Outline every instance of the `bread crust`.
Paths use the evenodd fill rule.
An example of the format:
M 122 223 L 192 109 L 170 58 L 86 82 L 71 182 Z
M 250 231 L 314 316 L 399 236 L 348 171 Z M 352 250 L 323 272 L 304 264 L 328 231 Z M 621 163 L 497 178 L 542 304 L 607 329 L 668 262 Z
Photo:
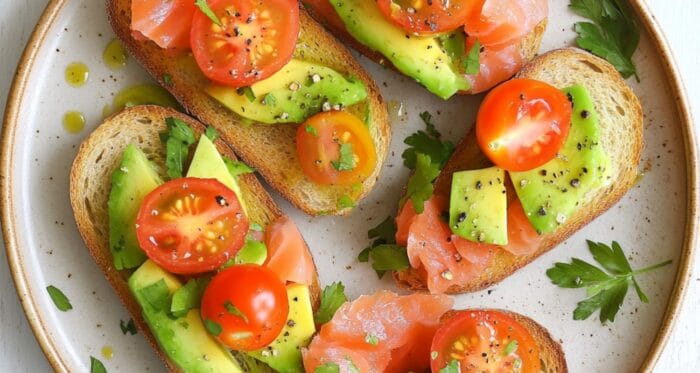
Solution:
M 71 169 L 70 178 L 70 201 L 79 232 L 88 250 L 125 307 L 130 314 L 139 330 L 153 348 L 169 370 L 173 372 L 178 370 L 162 351 L 142 316 L 140 307 L 131 293 L 127 281 L 133 270 L 118 271 L 114 266 L 109 246 L 108 220 L 106 203 L 111 185 L 112 172 L 118 167 L 124 149 L 130 142 L 140 146 L 163 172 L 164 149 L 160 144 L 159 133 L 166 130 L 165 118 L 174 117 L 185 122 L 200 136 L 206 127 L 199 122 L 174 110 L 157 106 L 137 106 L 125 110 L 110 117 L 82 142 Z M 264 227 L 284 215 L 253 174 L 240 175 L 238 180 L 252 219 Z M 310 290 L 314 311 L 318 308 L 320 301 L 320 289 L 317 272 Z M 230 147 L 220 140 L 216 140 L 215 144 L 222 155 L 232 159 L 236 159 Z
M 479 291 L 499 282 L 553 248 L 618 202 L 636 181 L 638 173 L 637 169 L 643 147 L 643 114 L 639 100 L 612 65 L 600 58 L 577 48 L 565 48 L 549 52 L 534 59 L 515 76 L 541 80 L 560 88 L 578 83 L 586 86 L 591 94 L 598 113 L 602 131 L 601 142 L 616 171 L 609 186 L 600 189 L 572 216 L 554 232 L 542 235 L 542 240 L 537 250 L 528 255 L 516 256 L 504 250 L 497 250 L 491 264 L 475 278 L 467 283 L 452 286 L 445 292 L 452 294 Z M 435 183 L 435 192 L 449 195 L 453 173 L 460 170 L 479 169 L 492 165 L 479 148 L 473 128 L 460 143 Z M 423 272 L 413 269 L 393 273 L 399 287 L 416 291 L 428 291 Z M 514 195 L 511 185 L 507 194 Z M 617 105 L 625 114 L 619 115 Z
M 360 189 L 355 186 L 320 186 L 307 179 L 301 168 L 297 157 L 295 141 L 297 125 L 291 124 L 250 124 L 206 94 L 204 88 L 208 83 L 189 53 L 179 54 L 159 48 L 155 43 L 147 40 L 137 40 L 132 36 L 131 23 L 131 0 L 107 0 L 107 9 L 109 21 L 117 36 L 132 56 L 165 88 L 172 94 L 188 112 L 203 122 L 215 127 L 223 138 L 245 162 L 255 168 L 266 181 L 294 205 L 310 215 L 349 213 L 353 209 L 340 207 L 338 202 L 342 196 L 350 196 L 358 202 L 371 191 L 377 180 L 388 150 L 391 132 L 386 109 L 376 84 L 345 47 L 331 36 L 302 9 L 300 13 L 300 32 L 295 57 L 328 66 L 347 76 L 354 76 L 363 82 L 368 92 L 367 101 L 348 109 L 362 120 L 369 111 L 370 134 L 374 141 L 377 153 L 377 162 L 371 175 L 362 184 Z
M 541 371 L 550 373 L 567 373 L 568 369 L 564 353 L 560 343 L 553 339 L 548 330 L 532 319 L 518 313 L 499 309 L 475 309 L 473 310 L 467 309 L 465 310 L 455 310 L 449 311 L 441 317 L 441 323 L 443 324 L 463 313 L 473 311 L 499 312 L 511 317 L 526 329 L 533 338 L 538 348 L 542 365 Z

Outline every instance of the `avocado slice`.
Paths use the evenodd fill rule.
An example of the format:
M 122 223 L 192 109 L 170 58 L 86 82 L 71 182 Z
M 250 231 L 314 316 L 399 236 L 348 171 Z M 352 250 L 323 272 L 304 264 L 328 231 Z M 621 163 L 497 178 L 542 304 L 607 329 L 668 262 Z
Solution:
M 289 311 L 288 320 L 280 335 L 272 344 L 267 347 L 249 354 L 259 360 L 266 363 L 275 370 L 282 373 L 304 373 L 302 362 L 301 348 L 307 346 L 311 338 L 315 332 L 315 326 L 309 288 L 308 286 L 300 284 L 291 284 L 287 286 L 287 291 L 289 302 Z
M 164 283 L 167 289 L 166 300 L 168 306 L 173 293 L 182 286 L 178 279 L 158 266 L 148 259 L 129 279 L 128 284 L 132 293 L 141 307 L 144 317 L 161 348 L 174 363 L 184 372 L 244 372 L 241 367 L 228 351 L 217 342 L 205 329 L 198 309 L 192 309 L 184 316 L 180 318 L 175 318 L 168 314 L 170 306 L 160 309 L 155 305 L 157 297 L 147 289 L 152 289 Z
M 132 143 L 126 147 L 119 166 L 113 173 L 110 193 L 108 199 L 109 239 L 109 246 L 113 257 L 115 269 L 119 270 L 137 267 L 146 260 L 146 255 L 140 247 L 136 235 L 135 221 L 141 204 L 146 195 L 163 183 L 155 167 L 141 150 Z
M 229 188 L 235 193 L 245 212 L 247 211 L 244 199 L 239 185 L 237 181 L 228 170 L 224 161 L 213 142 L 207 136 L 201 135 L 187 173 L 186 177 L 207 178 L 214 178 Z
M 450 201 L 450 227 L 455 234 L 461 237 L 474 242 L 501 245 L 508 244 L 507 229 L 507 201 L 505 183 L 505 171 L 497 166 L 485 169 L 464 171 L 453 173 Z
M 343 22 L 347 30 L 357 41 L 371 49 L 380 53 L 390 61 L 400 71 L 423 85 L 431 92 L 446 100 L 458 91 L 470 89 L 470 83 L 455 67 L 453 62 L 437 38 L 411 35 L 390 22 L 383 16 L 374 0 L 334 0 L 330 2 Z
M 331 68 L 293 58 L 282 69 L 266 79 L 255 83 L 246 90 L 241 90 L 221 85 L 211 84 L 206 89 L 207 93 L 229 109 L 244 117 L 263 123 L 301 123 L 312 115 L 324 110 L 328 110 L 332 108 L 345 107 L 364 101 L 367 97 L 367 89 L 361 81 L 353 78 L 347 79 L 342 75 Z
M 524 172 L 510 172 L 510 176 L 528 219 L 539 233 L 553 232 L 559 225 L 564 224 L 571 215 L 585 202 L 588 194 L 609 183 L 610 179 L 610 161 L 600 144 L 601 131 L 599 127 L 598 116 L 586 88 L 580 84 L 563 90 L 569 96 L 573 106 L 571 125 L 568 136 L 557 157 L 539 168 Z

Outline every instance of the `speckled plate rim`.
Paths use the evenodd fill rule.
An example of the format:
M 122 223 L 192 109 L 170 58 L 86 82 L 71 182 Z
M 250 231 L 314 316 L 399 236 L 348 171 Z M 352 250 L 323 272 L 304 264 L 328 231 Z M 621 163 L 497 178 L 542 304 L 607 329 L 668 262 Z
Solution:
M 9 92 L 0 146 L 0 220 L 6 251 L 7 259 L 20 301 L 35 336 L 49 363 L 55 371 L 68 371 L 68 366 L 56 348 L 57 341 L 52 338 L 46 327 L 46 320 L 41 318 L 33 289 L 29 285 L 25 266 L 22 262 L 14 218 L 12 171 L 16 130 L 26 88 L 40 48 L 47 36 L 48 32 L 68 0 L 50 0 L 36 26 L 19 62 L 12 86 Z M 686 225 L 682 253 L 672 293 L 659 330 L 641 367 L 641 371 L 648 372 L 652 370 L 665 346 L 675 323 L 686 293 L 696 248 L 698 216 L 698 161 L 694 127 L 686 90 L 665 36 L 645 0 L 629 0 L 660 55 L 667 78 L 677 106 L 677 113 L 681 121 L 685 149 L 687 180 L 687 207 Z

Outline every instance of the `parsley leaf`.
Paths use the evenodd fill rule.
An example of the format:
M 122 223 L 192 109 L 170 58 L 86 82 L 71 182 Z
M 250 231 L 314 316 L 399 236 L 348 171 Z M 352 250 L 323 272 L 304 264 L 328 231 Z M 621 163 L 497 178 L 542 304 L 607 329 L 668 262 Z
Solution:
M 339 171 L 349 171 L 355 168 L 355 158 L 352 147 L 352 143 L 342 143 L 340 146 L 340 153 L 339 157 L 337 161 L 332 161 L 331 163 L 334 168 Z M 307 129 L 308 132 L 308 126 Z
M 464 31 L 458 29 L 457 31 L 437 37 L 439 40 L 443 49 L 449 57 L 455 67 L 466 74 L 471 75 L 479 74 L 480 65 L 479 61 L 481 49 L 481 43 L 477 40 L 467 54 L 466 50 L 467 40 L 467 36 Z
M 249 321 L 248 317 L 238 308 L 231 302 L 227 300 L 227 301 L 224 302 L 224 306 L 227 311 L 230 315 L 236 316 L 240 318 L 247 324 Z
M 343 195 L 339 198 L 338 203 L 338 209 L 354 208 L 355 206 L 355 202 L 350 196 L 346 195 Z
M 432 122 L 432 117 L 427 111 L 420 114 L 426 125 L 426 131 L 418 131 L 405 139 L 404 143 L 410 146 L 401 154 L 404 161 L 404 165 L 411 170 L 415 169 L 416 165 L 417 153 L 427 154 L 441 169 L 449 159 L 455 149 L 455 145 L 448 141 L 441 141 L 441 135 Z
M 576 40 L 577 45 L 605 59 L 616 67 L 624 78 L 634 75 L 638 82 L 639 78 L 632 57 L 639 44 L 640 38 L 639 28 L 628 5 L 619 0 L 571 0 L 569 7 L 574 13 L 589 19 L 594 22 L 577 22 L 574 28 L 578 36 Z
M 189 153 L 189 147 L 196 141 L 193 130 L 183 121 L 175 118 L 170 117 L 165 119 L 169 130 L 161 135 L 161 141 L 165 143 L 166 149 L 166 164 L 168 176 L 173 179 L 178 178 L 183 176 L 184 165 Z
M 243 87 L 237 89 L 237 93 L 240 95 L 245 95 L 249 102 L 253 102 L 255 101 L 257 97 L 256 96 L 250 87 Z
M 46 289 L 50 297 L 57 308 L 61 311 L 65 312 L 73 308 L 69 300 L 65 294 L 61 290 L 54 286 L 50 284 Z
M 263 105 L 271 106 L 275 106 L 277 102 L 277 100 L 275 96 L 271 93 L 268 93 L 263 97 L 262 102 Z
M 306 125 L 305 127 L 305 131 L 308 133 L 312 134 L 313 136 L 318 137 L 318 132 L 316 128 L 310 125 Z
M 379 342 L 379 341 L 378 337 L 373 334 L 369 333 L 365 336 L 365 342 L 371 345 L 376 346 Z
M 214 127 L 210 126 L 209 125 L 206 129 L 205 134 L 206 137 L 213 142 L 217 140 L 219 137 L 219 135 L 217 131 Z
M 642 302 L 648 303 L 648 298 L 637 282 L 636 276 L 656 269 L 671 264 L 670 260 L 638 270 L 633 270 L 619 244 L 614 241 L 610 247 L 604 244 L 587 241 L 590 252 L 602 269 L 577 258 L 572 258 L 571 264 L 558 262 L 554 267 L 548 269 L 546 273 L 553 283 L 563 288 L 586 288 L 588 298 L 578 303 L 573 315 L 575 320 L 585 320 L 598 309 L 601 323 L 608 321 L 614 322 L 615 317 L 623 303 L 630 284 L 634 286 L 638 296 Z
M 207 3 L 207 0 L 195 0 L 195 4 L 199 9 L 202 13 L 203 13 L 215 24 L 219 26 L 221 26 L 222 25 L 220 20 L 209 6 Z
M 407 254 L 406 249 L 400 246 L 392 244 L 384 244 L 375 247 L 369 252 L 369 256 L 372 261 L 372 268 L 379 272 L 383 272 L 393 270 L 401 270 L 409 268 L 409 260 Z
M 217 336 L 221 334 L 222 330 L 222 326 L 218 323 L 209 319 L 205 319 L 203 320 L 205 328 L 211 335 Z
M 340 367 L 335 363 L 330 362 L 322 365 L 317 366 L 314 371 L 314 373 L 340 373 Z
M 203 293 L 212 278 L 206 276 L 190 279 L 186 284 L 178 289 L 173 293 L 172 300 L 170 307 L 170 312 L 176 317 L 181 317 L 186 315 L 191 309 L 200 307 L 201 299 Z
M 245 174 L 252 173 L 256 171 L 241 161 L 237 161 L 224 157 L 224 161 L 228 170 L 231 175 L 235 178 L 240 175 Z
M 463 62 L 464 69 L 466 74 L 471 75 L 475 75 L 479 73 L 480 69 L 480 60 L 481 46 L 480 41 L 476 40 L 466 57 L 466 58 Z
M 345 286 L 340 282 L 335 282 L 330 285 L 326 286 L 321 293 L 320 306 L 316 313 L 314 315 L 314 320 L 317 325 L 321 325 L 330 321 L 335 313 L 347 300 L 345 293 Z
M 518 349 L 519 345 L 517 340 L 511 340 L 506 346 L 504 350 L 503 351 L 503 355 L 506 356 L 514 352 Z
M 399 205 L 405 203 L 406 199 L 410 199 L 417 214 L 421 214 L 424 210 L 424 202 L 432 196 L 434 189 L 433 182 L 440 173 L 440 165 L 431 161 L 431 157 L 425 154 L 419 153 L 416 156 L 416 166 L 415 171 L 410 177 L 408 182 L 406 194 Z
M 140 295 L 145 299 L 146 303 L 152 307 L 154 311 L 158 312 L 169 310 L 171 302 L 170 292 L 164 280 L 160 278 L 160 280 L 139 290 Z
M 120 329 L 125 336 L 128 332 L 131 336 L 137 334 L 137 330 L 133 319 L 129 319 L 128 323 L 123 321 L 124 320 L 120 320 Z
M 448 365 L 441 369 L 440 369 L 439 373 L 460 373 L 460 365 L 458 360 L 452 360 Z
M 387 218 L 374 228 L 368 231 L 368 238 L 373 241 L 370 246 L 364 249 L 358 256 L 358 261 L 363 262 L 369 262 L 372 251 L 384 245 L 392 245 L 396 243 L 395 238 L 397 227 L 394 218 L 389 215 Z M 377 274 L 381 278 L 385 272 L 384 270 L 377 270 Z M 388 253 L 379 253 L 380 260 L 385 259 L 384 255 Z M 387 249 L 379 249 L 383 251 Z
M 107 373 L 107 371 L 105 367 L 102 362 L 98 359 L 93 357 L 94 356 L 90 356 L 91 363 L 90 364 L 90 373 Z

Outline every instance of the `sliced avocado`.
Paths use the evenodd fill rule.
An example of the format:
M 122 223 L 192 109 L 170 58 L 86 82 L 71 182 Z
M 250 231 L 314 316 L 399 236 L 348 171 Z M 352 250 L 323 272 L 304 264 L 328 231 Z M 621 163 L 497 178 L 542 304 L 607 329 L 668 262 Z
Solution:
M 187 173 L 187 177 L 210 178 L 216 179 L 231 189 L 235 193 L 244 209 L 242 210 L 247 211 L 240 187 L 237 181 L 230 173 L 224 161 L 213 142 L 206 136 L 201 136 Z
M 505 183 L 505 173 L 503 169 L 495 167 L 485 169 L 464 171 L 453 173 L 450 202 L 450 227 L 455 234 L 468 240 L 481 243 L 504 245 L 508 243 L 507 230 L 507 201 Z
M 229 109 L 244 117 L 263 123 L 301 123 L 312 115 L 326 109 L 350 106 L 366 99 L 367 95 L 366 87 L 361 81 L 353 78 L 347 79 L 342 75 L 330 68 L 297 59 L 293 59 L 279 71 L 268 78 L 254 84 L 246 91 L 220 85 L 212 84 L 205 89 L 207 93 Z
M 228 351 L 213 338 L 206 330 L 197 309 L 190 310 L 185 317 L 175 318 L 167 313 L 169 306 L 164 309 L 156 309 L 153 305 L 152 300 L 147 297 L 144 290 L 157 284 L 164 282 L 171 296 L 182 285 L 177 278 L 159 267 L 153 262 L 148 259 L 128 280 L 129 287 L 142 309 L 143 316 L 164 353 L 184 372 L 244 372 L 240 366 Z
M 461 90 L 466 90 L 470 89 L 470 83 L 457 70 L 450 58 L 436 38 L 411 35 L 388 21 L 380 11 L 375 0 L 334 0 L 330 2 L 345 25 L 348 32 L 358 41 L 371 49 L 380 53 L 385 57 L 400 71 L 423 85 L 431 92 L 445 100 Z
M 245 244 L 236 255 L 234 259 L 234 264 L 252 264 L 263 265 L 267 258 L 268 250 L 264 242 L 255 240 L 248 238 Z
M 109 239 L 109 245 L 114 261 L 115 268 L 119 270 L 137 267 L 146 259 L 146 255 L 139 246 L 136 234 L 135 222 L 141 203 L 145 196 L 160 185 L 162 181 L 154 166 L 140 149 L 134 145 L 130 144 L 125 149 L 120 165 L 113 173 L 110 193 L 108 199 Z
M 564 224 L 567 220 L 583 203 L 587 202 L 587 196 L 609 182 L 609 174 L 610 162 L 600 143 L 600 131 L 597 113 L 585 87 L 577 85 L 563 90 L 571 98 L 573 106 L 571 126 L 565 143 L 556 158 L 542 166 L 526 172 L 509 172 L 515 189 L 530 222 L 539 233 L 553 232 L 559 225 Z
M 306 346 L 315 332 L 315 327 L 311 302 L 309 287 L 305 285 L 297 284 L 291 284 L 287 286 L 287 291 L 289 302 L 289 311 L 288 320 L 279 337 L 269 346 L 263 349 L 248 354 L 265 363 L 275 370 L 282 373 L 300 373 L 304 372 L 302 361 L 301 348 Z

